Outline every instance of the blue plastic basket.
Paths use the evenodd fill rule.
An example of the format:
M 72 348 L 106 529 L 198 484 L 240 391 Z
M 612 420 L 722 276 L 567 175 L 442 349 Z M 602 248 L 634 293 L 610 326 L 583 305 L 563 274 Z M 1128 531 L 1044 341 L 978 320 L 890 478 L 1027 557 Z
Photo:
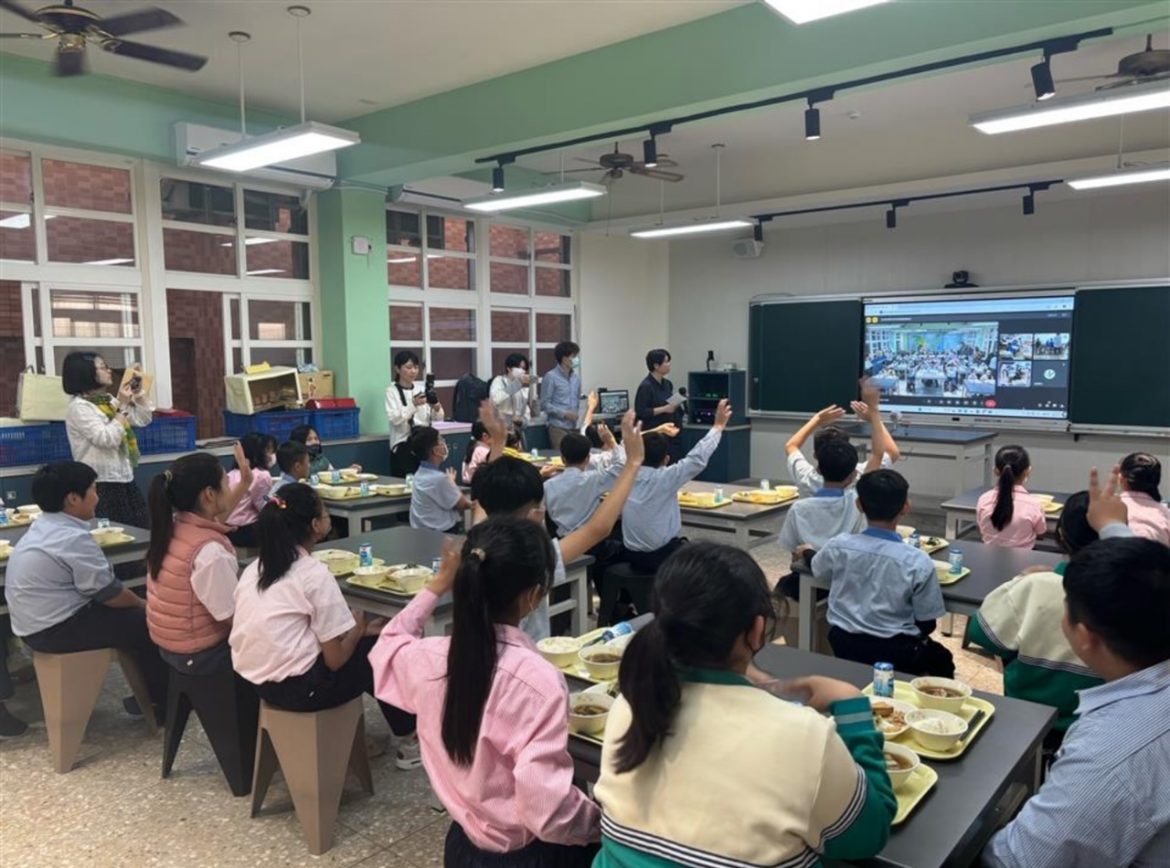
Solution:
M 306 410 L 294 411 L 276 411 L 253 414 L 239 414 L 224 410 L 225 434 L 234 437 L 241 437 L 252 431 L 270 435 L 280 443 L 286 441 L 293 430 L 297 427 L 310 424 L 310 412 Z
M 359 437 L 360 431 L 359 420 L 360 408 L 341 408 L 339 409 L 317 409 L 310 411 L 310 419 L 309 423 L 317 432 L 320 438 L 324 441 Z
M 155 454 L 193 451 L 196 447 L 196 433 L 197 421 L 195 416 L 156 416 L 148 426 L 134 428 L 136 435 L 140 454 Z
M 12 426 L 0 426 L 0 466 L 38 465 L 53 461 L 70 459 L 72 456 L 64 422 L 51 422 L 28 425 Z

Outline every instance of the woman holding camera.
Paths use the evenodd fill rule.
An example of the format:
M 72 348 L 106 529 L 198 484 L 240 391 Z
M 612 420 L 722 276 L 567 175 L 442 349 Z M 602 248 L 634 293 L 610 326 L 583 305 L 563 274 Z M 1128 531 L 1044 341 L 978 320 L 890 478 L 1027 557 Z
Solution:
M 393 382 L 386 392 L 385 408 L 390 430 L 389 439 L 391 454 L 391 476 L 402 477 L 413 472 L 418 463 L 409 450 L 407 443 L 411 431 L 417 426 L 428 426 L 445 418 L 444 411 L 432 386 L 417 380 L 421 371 L 421 363 L 417 353 L 407 350 L 397 352 L 393 359 Z
M 134 473 L 139 457 L 137 439 L 132 426 L 146 426 L 152 421 L 152 411 L 141 386 L 141 375 L 133 376 L 118 389 L 116 396 L 111 394 L 112 374 L 104 359 L 94 352 L 72 352 L 64 360 L 61 372 L 64 391 L 73 396 L 66 414 L 66 430 L 74 460 L 84 463 L 96 471 L 99 500 L 96 509 L 96 516 L 107 518 L 113 523 L 148 528 L 149 522 L 145 500 L 134 480 Z

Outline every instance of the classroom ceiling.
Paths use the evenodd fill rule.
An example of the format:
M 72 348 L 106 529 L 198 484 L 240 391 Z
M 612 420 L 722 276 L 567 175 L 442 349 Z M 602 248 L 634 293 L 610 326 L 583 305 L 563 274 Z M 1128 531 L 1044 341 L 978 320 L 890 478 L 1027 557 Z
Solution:
M 593 208 L 593 220 L 657 214 L 661 195 L 666 213 L 712 205 L 715 197 L 715 163 L 711 145 L 722 142 L 721 190 L 724 203 L 857 188 L 1116 153 L 1122 140 L 1126 151 L 1163 150 L 1170 157 L 1170 111 L 1150 112 L 1121 119 L 1106 119 L 1006 135 L 986 136 L 969 127 L 968 116 L 974 112 L 1028 103 L 1034 99 L 1028 70 L 1039 58 L 1028 56 L 980 67 L 887 84 L 867 90 L 842 93 L 829 103 L 820 104 L 822 139 L 810 143 L 803 139 L 803 103 L 791 103 L 682 126 L 658 140 L 658 149 L 678 162 L 685 181 L 666 184 L 626 174 Z M 1144 35 L 1132 34 L 1089 43 L 1073 54 L 1058 55 L 1052 62 L 1059 96 L 1088 92 L 1105 81 L 1059 82 L 1063 79 L 1114 72 L 1120 56 L 1144 49 Z M 576 158 L 596 158 L 613 148 L 612 140 L 564 150 L 565 168 L 585 168 Z M 518 166 L 540 172 L 558 172 L 561 160 L 559 151 L 520 158 Z M 642 136 L 621 141 L 621 150 L 641 159 Z M 1154 48 L 1170 47 L 1170 30 L 1154 32 Z M 573 174 L 578 179 L 597 180 L 600 172 Z M 1101 162 L 1108 169 L 1112 157 Z
M 413 0 L 290 0 L 286 3 L 259 0 L 78 0 L 77 4 L 105 17 L 152 5 L 164 8 L 185 20 L 185 27 L 142 34 L 134 38 L 145 43 L 209 56 L 209 63 L 197 73 L 188 73 L 92 50 L 88 54 L 91 71 L 155 85 L 214 100 L 233 102 L 238 98 L 237 47 L 226 35 L 235 29 L 253 36 L 243 49 L 248 105 L 294 116 L 298 110 L 296 21 L 285 10 L 294 1 L 312 9 L 302 25 L 308 112 L 313 119 L 335 122 L 513 72 L 742 6 L 746 0 Z M 4 51 L 48 61 L 51 43 L 28 40 L 6 40 Z M 9 11 L 0 10 L 0 32 L 27 32 L 31 25 Z M 18 0 L 30 10 L 45 6 L 48 0 Z

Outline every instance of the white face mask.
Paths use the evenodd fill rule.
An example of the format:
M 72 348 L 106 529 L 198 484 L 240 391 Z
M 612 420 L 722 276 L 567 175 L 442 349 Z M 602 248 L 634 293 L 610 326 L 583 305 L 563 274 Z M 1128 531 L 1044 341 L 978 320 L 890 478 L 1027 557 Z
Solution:
M 515 368 L 511 369 L 510 374 L 513 379 L 520 380 L 528 373 L 522 368 Z
M 277 458 L 275 454 L 270 454 L 267 459 L 267 467 L 270 469 L 276 466 L 277 462 Z
M 581 362 L 580 357 L 574 357 L 572 360 L 571 366 L 574 371 L 579 371 L 581 366 Z

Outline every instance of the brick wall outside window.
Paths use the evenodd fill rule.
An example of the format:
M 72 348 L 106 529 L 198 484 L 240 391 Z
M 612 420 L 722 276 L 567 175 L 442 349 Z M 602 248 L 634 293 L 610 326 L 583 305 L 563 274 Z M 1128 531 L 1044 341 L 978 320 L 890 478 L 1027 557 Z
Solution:
M 204 438 L 222 434 L 225 403 L 223 379 L 225 374 L 224 363 L 223 308 L 222 297 L 219 293 L 168 289 L 167 294 L 167 310 L 173 407 L 197 414 L 197 437 Z
M 0 416 L 15 416 L 19 374 L 24 367 L 25 361 L 20 290 L 20 283 L 16 281 L 0 281 L 0 371 L 5 372 L 0 378 Z
M 132 212 L 130 172 L 124 169 L 44 159 L 42 165 L 45 205 L 128 214 Z

